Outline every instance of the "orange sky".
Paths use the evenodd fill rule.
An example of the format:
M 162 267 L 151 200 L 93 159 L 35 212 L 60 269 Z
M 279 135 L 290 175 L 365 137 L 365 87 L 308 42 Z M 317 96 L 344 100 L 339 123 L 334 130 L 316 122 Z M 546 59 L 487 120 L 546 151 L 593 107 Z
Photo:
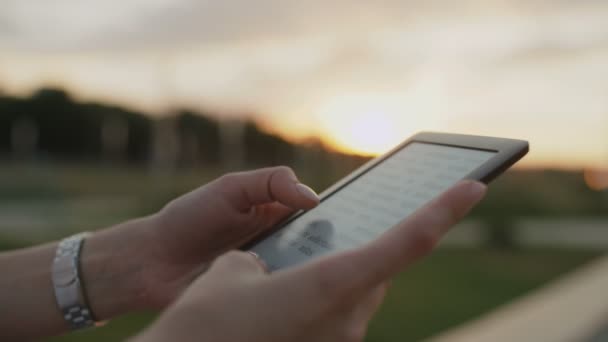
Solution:
M 407 2 L 392 0 L 373 2 L 311 0 L 307 2 L 267 0 L 255 4 L 241 0 L 198 2 L 190 0 L 79 2 L 65 0 L 46 5 L 32 0 L 9 2 L 0 17 L 0 88 L 13 93 L 26 93 L 46 83 L 65 87 L 81 99 L 100 99 L 138 107 L 160 116 L 175 104 L 218 109 L 228 113 L 258 113 L 258 121 L 292 140 L 315 135 L 343 150 L 361 153 L 380 153 L 418 130 L 435 130 L 529 139 L 532 150 L 522 165 L 572 167 L 608 165 L 608 24 L 608 4 L 599 1 L 551 2 L 467 1 Z

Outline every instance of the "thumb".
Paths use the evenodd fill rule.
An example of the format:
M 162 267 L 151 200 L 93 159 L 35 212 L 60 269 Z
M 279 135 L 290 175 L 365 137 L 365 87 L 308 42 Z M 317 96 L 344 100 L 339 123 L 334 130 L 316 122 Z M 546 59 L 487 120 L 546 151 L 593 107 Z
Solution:
M 216 259 L 211 266 L 208 272 L 218 274 L 224 274 L 230 277 L 236 277 L 264 275 L 268 273 L 267 267 L 255 253 L 251 252 L 235 251 L 237 250 L 226 253 Z
M 191 302 L 196 303 L 201 297 L 211 293 L 220 293 L 224 290 L 229 290 L 230 286 L 237 287 L 243 284 L 249 284 L 254 282 L 267 275 L 268 273 L 265 266 L 254 253 L 237 251 L 230 251 L 215 259 L 207 270 L 201 269 L 204 273 L 198 275 L 194 280 L 176 300 L 178 306 Z

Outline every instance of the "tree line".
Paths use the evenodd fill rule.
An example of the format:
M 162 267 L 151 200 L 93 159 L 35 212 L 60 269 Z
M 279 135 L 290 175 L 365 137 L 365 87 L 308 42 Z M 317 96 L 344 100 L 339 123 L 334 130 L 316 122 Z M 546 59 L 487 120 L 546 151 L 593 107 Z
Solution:
M 174 111 L 171 115 L 159 119 L 150 114 L 109 104 L 94 102 L 77 102 L 64 90 L 52 88 L 43 88 L 26 97 L 17 97 L 0 94 L 0 157 L 7 158 L 31 157 L 39 159 L 76 161 L 119 160 L 126 163 L 146 163 L 155 159 L 181 166 L 219 163 L 237 155 L 244 165 L 270 165 L 291 163 L 307 156 L 325 159 L 346 158 L 358 165 L 366 158 L 341 155 L 327 148 L 317 141 L 304 145 L 293 144 L 280 137 L 263 131 L 252 120 L 223 122 L 206 113 L 183 109 Z

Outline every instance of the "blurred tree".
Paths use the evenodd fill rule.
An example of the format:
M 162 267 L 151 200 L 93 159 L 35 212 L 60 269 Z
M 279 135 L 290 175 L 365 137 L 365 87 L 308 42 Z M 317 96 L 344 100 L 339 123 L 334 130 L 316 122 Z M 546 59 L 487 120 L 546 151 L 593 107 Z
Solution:
M 117 146 L 121 145 L 123 150 L 124 158 L 130 162 L 142 162 L 148 160 L 151 137 L 151 120 L 147 117 L 139 113 L 127 110 L 119 107 L 96 103 L 86 103 L 82 104 L 78 103 L 76 106 L 80 115 L 86 117 L 89 123 L 94 126 L 92 135 L 88 139 L 95 140 L 89 143 L 96 146 L 89 156 L 80 155 L 76 158 L 80 160 L 85 160 L 89 159 L 98 160 L 104 157 L 104 144 L 109 144 Z M 104 125 L 108 130 L 107 123 L 115 123 L 120 122 L 122 127 L 118 130 L 125 130 L 126 137 L 120 134 L 113 137 L 108 136 L 104 137 Z M 115 141 L 124 139 L 127 141 Z
M 220 153 L 219 149 L 220 143 L 219 123 L 215 120 L 191 110 L 182 109 L 178 111 L 177 117 L 178 129 L 181 141 L 183 147 L 180 159 L 180 164 L 186 166 L 195 166 L 200 163 L 207 164 L 215 164 L 220 162 Z
M 122 117 L 108 115 L 102 119 L 101 130 L 101 139 L 103 150 L 103 159 L 111 163 L 119 163 L 125 160 L 128 143 L 129 131 L 129 126 L 127 121 Z
M 180 144 L 179 134 L 177 130 L 177 125 L 176 118 L 172 116 L 170 117 L 165 117 L 153 120 L 152 128 L 153 126 L 152 133 L 153 139 L 150 147 L 151 151 L 151 163 L 150 165 L 154 171 L 164 174 L 173 172 L 176 167 L 181 147 Z
M 21 104 L 19 99 L 9 96 L 0 95 L 0 154 L 7 156 L 11 154 L 12 132 L 13 126 L 21 110 Z
M 278 136 L 263 131 L 252 121 L 230 120 L 220 122 L 214 119 L 212 113 L 200 113 L 193 110 L 181 109 L 171 116 L 159 121 L 153 119 L 152 115 L 102 103 L 83 103 L 75 101 L 63 90 L 43 87 L 29 97 L 21 98 L 0 95 L 0 156 L 9 156 L 16 141 L 21 147 L 35 142 L 36 151 L 46 159 L 55 160 L 96 161 L 109 160 L 143 164 L 154 158 L 153 152 L 162 150 L 162 160 L 172 160 L 171 165 L 187 167 L 203 164 L 229 164 L 228 169 L 285 164 L 293 166 L 304 156 L 306 166 L 311 162 L 321 166 L 315 170 L 333 175 L 325 179 L 333 179 L 338 175 L 342 175 L 355 165 L 360 164 L 361 158 L 332 151 L 319 142 L 315 144 L 295 145 Z M 171 138 L 156 142 L 163 148 L 155 148 L 154 138 L 155 134 Z M 36 139 L 31 139 L 34 126 Z M 28 129 L 24 129 L 23 122 L 28 122 Z M 169 127 L 171 132 L 170 137 L 165 132 Z M 337 164 L 345 166 L 335 168 Z M 28 139 L 23 134 L 30 135 Z
M 275 135 L 269 134 L 262 131 L 257 127 L 255 123 L 251 121 L 247 121 L 244 125 L 244 133 L 245 159 L 247 164 L 256 165 L 271 165 L 286 164 L 293 165 L 295 157 L 295 146 L 281 138 Z
M 222 120 L 219 124 L 219 135 L 220 159 L 223 169 L 230 171 L 240 170 L 245 167 L 244 162 L 244 150 L 246 146 L 244 139 L 244 123 L 240 120 Z
M 15 119 L 12 123 L 10 135 L 12 153 L 14 158 L 18 160 L 27 160 L 35 157 L 38 146 L 39 135 L 39 131 L 37 123 L 29 117 L 20 117 Z
M 89 156 L 98 156 L 100 151 L 99 130 L 100 122 L 96 122 L 95 118 L 85 114 L 79 108 L 64 91 L 55 89 L 41 89 L 33 95 L 29 101 L 25 101 L 20 115 L 26 115 L 31 117 L 39 124 L 40 147 L 43 152 L 64 159 L 80 159 Z

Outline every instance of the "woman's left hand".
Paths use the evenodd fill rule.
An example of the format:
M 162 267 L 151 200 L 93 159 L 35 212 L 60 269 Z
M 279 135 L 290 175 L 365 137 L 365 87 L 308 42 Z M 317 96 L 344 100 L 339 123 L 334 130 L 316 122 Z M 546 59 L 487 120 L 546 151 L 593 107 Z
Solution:
M 319 200 L 314 191 L 299 182 L 293 171 L 287 167 L 273 167 L 248 172 L 232 173 L 226 175 L 170 202 L 158 213 L 150 218 L 151 225 L 144 230 L 146 237 L 138 252 L 146 256 L 146 266 L 140 274 L 144 293 L 143 300 L 147 301 L 150 307 L 164 307 L 171 301 L 201 273 L 213 259 L 231 249 L 238 248 L 262 232 L 270 228 L 298 209 L 310 209 L 318 204 Z

